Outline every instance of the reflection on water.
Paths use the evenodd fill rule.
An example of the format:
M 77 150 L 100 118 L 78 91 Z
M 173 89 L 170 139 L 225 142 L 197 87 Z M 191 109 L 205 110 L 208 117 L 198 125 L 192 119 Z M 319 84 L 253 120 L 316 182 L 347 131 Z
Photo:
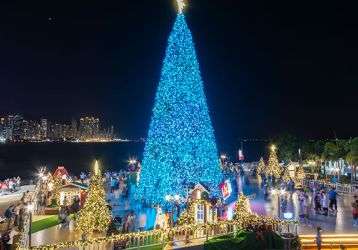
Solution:
M 89 171 L 93 163 L 94 159 L 100 160 L 103 172 L 110 170 L 117 171 L 127 166 L 127 160 L 131 157 L 141 158 L 144 146 L 144 143 L 127 142 L 129 143 L 114 142 L 112 143 L 37 143 L 15 144 L 0 144 L 0 161 L 1 179 L 15 176 L 19 176 L 26 179 L 35 177 L 36 171 L 40 166 L 47 166 L 49 170 L 53 170 L 60 165 L 65 166 L 71 175 L 78 175 L 83 171 Z

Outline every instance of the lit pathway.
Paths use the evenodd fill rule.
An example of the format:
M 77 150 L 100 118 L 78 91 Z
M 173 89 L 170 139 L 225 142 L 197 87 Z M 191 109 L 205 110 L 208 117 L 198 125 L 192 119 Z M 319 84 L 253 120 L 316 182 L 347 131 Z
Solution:
M 314 209 L 314 205 L 312 204 L 307 225 L 301 222 L 298 228 L 298 234 L 310 234 L 315 233 L 316 227 L 319 226 L 323 229 L 323 233 L 358 233 L 358 228 L 354 228 L 352 222 L 352 209 L 351 204 L 353 200 L 353 194 L 342 195 L 344 194 L 338 196 L 337 201 L 338 211 L 337 215 L 332 215 L 326 216 L 318 214 L 316 216 Z M 277 194 L 270 197 L 271 201 L 265 201 L 263 197 L 262 189 L 258 187 L 258 185 L 252 181 L 248 184 L 248 179 L 242 178 L 238 181 L 239 185 L 239 191 L 242 190 L 246 195 L 255 194 L 256 199 L 250 201 L 252 210 L 259 214 L 270 216 L 277 217 L 278 199 Z M 292 193 L 288 193 L 288 201 L 287 212 L 293 213 L 293 219 L 294 219 L 299 221 L 299 207 L 298 196 L 296 192 Z
M 36 246 L 50 244 L 59 243 L 57 242 L 72 241 L 78 240 L 82 237 L 81 236 L 78 232 L 74 231 L 71 231 L 67 229 L 59 229 L 58 225 L 53 227 L 49 228 L 32 234 L 32 246 Z
M 338 212 L 337 216 L 330 216 L 326 217 L 322 215 L 315 215 L 313 208 L 312 208 L 308 225 L 301 224 L 298 229 L 299 234 L 313 234 L 318 225 L 323 228 L 323 233 L 358 233 L 358 229 L 352 227 L 352 208 L 351 210 L 352 195 L 342 195 L 338 197 Z M 255 194 L 255 199 L 251 200 L 251 207 L 253 211 L 259 214 L 276 217 L 278 204 L 276 195 L 272 197 L 271 201 L 265 201 L 263 198 L 262 189 L 258 187 L 256 183 L 251 183 L 246 179 L 241 179 L 240 189 L 247 195 Z M 63 241 L 71 241 L 80 239 L 80 235 L 76 232 L 62 229 L 58 229 L 58 227 L 52 227 L 52 228 L 38 232 L 32 235 L 32 239 L 33 245 L 39 245 L 55 243 Z M 111 199 L 114 214 L 122 216 L 127 213 L 134 204 L 121 199 L 115 199 L 112 194 L 107 198 Z M 288 210 L 293 213 L 294 219 L 298 220 L 298 206 L 297 193 L 290 194 Z M 193 242 L 193 245 L 200 244 L 199 242 Z
M 323 229 L 323 233 L 358 233 L 358 227 L 353 227 L 352 218 L 352 209 L 351 204 L 353 200 L 352 195 L 340 195 L 337 200 L 338 210 L 337 215 L 332 215 L 326 216 L 320 215 L 316 215 L 312 209 L 308 225 L 300 225 L 299 229 L 299 233 L 302 234 L 314 233 L 317 226 L 319 226 Z
M 340 195 L 337 200 L 338 210 L 337 215 L 330 214 L 326 216 L 320 214 L 316 214 L 314 210 L 312 205 L 309 216 L 308 222 L 306 225 L 302 220 L 298 228 L 298 233 L 301 234 L 315 233 L 316 227 L 319 226 L 322 228 L 324 233 L 358 233 L 358 228 L 354 228 L 352 222 L 352 209 L 351 204 L 352 200 L 352 195 Z M 288 211 L 293 213 L 294 219 L 299 221 L 299 206 L 296 192 L 290 196 L 292 197 L 288 207 Z M 277 217 L 277 209 L 278 205 L 276 201 L 277 201 L 277 196 L 273 198 L 274 202 L 266 204 L 267 214 L 270 214 Z

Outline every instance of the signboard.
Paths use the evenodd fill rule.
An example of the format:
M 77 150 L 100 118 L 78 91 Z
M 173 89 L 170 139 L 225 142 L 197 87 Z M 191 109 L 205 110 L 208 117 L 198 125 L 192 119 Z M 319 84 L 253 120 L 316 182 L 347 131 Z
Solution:
M 224 182 L 220 184 L 220 188 L 223 196 L 224 201 L 228 199 L 231 196 L 232 192 L 232 188 L 230 180 L 225 180 Z
M 222 182 L 219 186 L 220 189 L 222 194 L 223 200 L 225 204 L 228 204 L 232 202 L 235 202 L 237 198 L 237 186 L 236 179 L 226 179 L 226 180 Z

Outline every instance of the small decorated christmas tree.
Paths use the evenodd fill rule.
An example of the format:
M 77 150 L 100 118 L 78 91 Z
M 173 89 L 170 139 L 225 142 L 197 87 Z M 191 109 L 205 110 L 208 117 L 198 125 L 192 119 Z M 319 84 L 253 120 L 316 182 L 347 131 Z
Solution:
M 51 192 L 52 192 L 53 196 L 51 203 L 54 203 L 59 206 L 60 204 L 60 189 L 62 186 L 62 179 L 59 177 L 50 175 L 50 180 L 49 180 Z
M 257 182 L 260 187 L 262 183 L 262 179 L 261 175 L 257 175 Z
M 285 167 L 283 171 L 282 180 L 287 183 L 290 179 L 289 167 L 288 169 L 288 167 Z
M 181 214 L 178 220 L 178 225 L 190 225 L 195 223 L 195 211 L 194 207 L 195 207 L 194 203 L 190 202 L 187 205 L 187 207 Z
M 299 165 L 296 170 L 295 180 L 296 184 L 302 184 L 302 182 L 305 178 L 305 173 L 302 165 Z
M 111 215 L 105 199 L 105 193 L 103 180 L 101 172 L 98 165 L 98 163 L 96 160 L 94 168 L 94 172 L 91 177 L 90 182 L 88 193 L 84 206 L 80 211 L 78 215 L 76 227 L 80 231 L 84 234 L 87 234 L 95 232 L 106 232 L 108 228 L 109 224 L 111 220 Z
M 256 175 L 259 176 L 263 174 L 265 169 L 265 163 L 262 157 L 261 157 L 258 164 L 256 171 Z
M 267 167 L 265 172 L 266 176 L 270 176 L 275 178 L 277 179 L 279 178 L 281 174 L 281 169 L 278 160 L 276 152 L 276 148 L 273 144 L 271 147 L 268 163 Z
M 240 193 L 238 200 L 236 204 L 236 207 L 234 215 L 234 219 L 239 221 L 243 219 L 248 215 L 252 213 L 251 212 L 249 200 L 243 193 Z
M 251 211 L 250 206 L 249 200 L 246 196 L 241 193 L 240 194 L 238 200 L 236 204 L 236 207 L 234 215 L 234 219 L 241 229 L 248 231 L 258 232 L 260 230 L 271 228 L 271 229 L 281 223 L 282 223 L 282 221 L 275 219 L 271 217 L 266 217 L 259 215 L 256 214 Z

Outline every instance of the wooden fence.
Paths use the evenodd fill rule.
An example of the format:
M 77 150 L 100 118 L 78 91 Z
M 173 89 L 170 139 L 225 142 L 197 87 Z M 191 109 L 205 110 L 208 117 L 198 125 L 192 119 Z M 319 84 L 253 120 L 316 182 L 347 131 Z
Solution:
M 234 221 L 227 221 L 213 224 L 179 226 L 165 230 L 156 230 L 125 234 L 114 235 L 107 237 L 100 237 L 92 239 L 58 243 L 58 244 L 39 246 L 30 248 L 33 250 L 67 249 L 74 250 L 87 250 L 124 249 L 139 249 L 151 246 L 163 246 L 170 244 L 183 247 L 188 244 L 195 244 L 199 245 L 204 243 L 208 239 L 219 236 L 233 234 L 240 229 L 238 224 Z M 280 234 L 290 233 L 297 236 L 297 223 L 292 221 L 279 224 L 274 226 L 273 230 Z M 24 250 L 25 248 L 18 248 Z

